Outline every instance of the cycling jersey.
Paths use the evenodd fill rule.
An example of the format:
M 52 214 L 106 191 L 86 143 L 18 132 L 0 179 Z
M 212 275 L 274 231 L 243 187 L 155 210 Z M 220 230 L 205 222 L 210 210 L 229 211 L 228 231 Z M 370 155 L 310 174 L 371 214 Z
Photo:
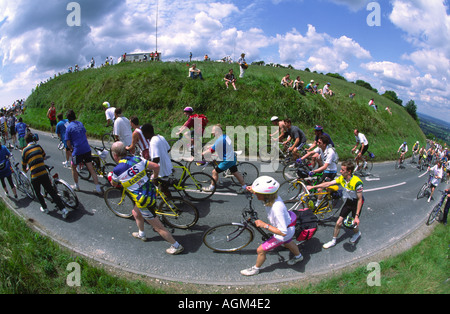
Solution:
M 150 161 L 137 157 L 127 157 L 119 161 L 119 164 L 113 169 L 112 181 L 121 184 L 131 197 L 138 208 L 145 209 L 152 206 L 156 200 L 156 193 L 155 188 L 148 177 L 146 171 Z
M 336 183 L 341 185 L 344 189 L 344 191 L 343 196 L 347 198 L 352 200 L 356 200 L 357 198 L 357 193 L 361 193 L 363 190 L 363 183 L 360 178 L 354 175 L 351 178 L 348 182 L 345 179 L 342 175 L 336 179 Z

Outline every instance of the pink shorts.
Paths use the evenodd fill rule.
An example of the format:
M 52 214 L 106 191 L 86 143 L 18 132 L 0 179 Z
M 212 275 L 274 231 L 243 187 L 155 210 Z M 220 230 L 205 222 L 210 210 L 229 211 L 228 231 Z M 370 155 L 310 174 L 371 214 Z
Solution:
M 287 241 L 283 241 L 276 239 L 273 235 L 269 240 L 265 241 L 262 245 L 263 250 L 265 251 L 269 251 L 275 248 L 280 246 L 280 245 L 289 243 L 293 240 L 291 239 Z
M 286 241 L 278 240 L 273 236 L 270 238 L 262 244 L 262 247 L 264 251 L 269 251 L 275 248 L 280 246 L 280 245 L 289 243 L 292 241 L 292 237 L 290 240 Z M 289 212 L 291 219 L 291 224 L 287 227 L 290 227 L 295 226 L 297 218 L 297 216 L 291 211 Z

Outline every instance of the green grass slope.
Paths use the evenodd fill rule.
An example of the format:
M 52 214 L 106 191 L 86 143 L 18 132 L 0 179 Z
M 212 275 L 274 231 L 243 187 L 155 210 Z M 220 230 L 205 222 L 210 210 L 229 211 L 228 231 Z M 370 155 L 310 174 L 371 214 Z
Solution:
M 98 137 L 108 130 L 104 127 L 105 118 L 101 103 L 108 100 L 114 107 L 122 107 L 125 116 L 138 115 L 142 123 L 150 122 L 154 125 L 157 132 L 169 138 L 173 127 L 181 125 L 186 121 L 182 111 L 185 106 L 192 106 L 199 113 L 203 113 L 208 116 L 211 125 L 217 123 L 227 126 L 270 126 L 270 117 L 276 115 L 282 118 L 288 117 L 307 134 L 309 143 L 313 140 L 313 125 L 321 124 L 331 136 L 336 145 L 341 160 L 350 157 L 350 149 L 354 146 L 355 140 L 353 133 L 354 128 L 358 128 L 369 140 L 371 149 L 376 155 L 378 160 L 392 159 L 400 144 L 405 140 L 411 145 L 417 140 L 425 145 L 425 137 L 418 124 L 409 115 L 404 108 L 371 91 L 352 83 L 319 74 L 295 70 L 265 66 L 250 66 L 244 77 L 237 82 L 238 91 L 234 91 L 232 87 L 226 89 L 223 78 L 230 68 L 234 69 L 235 75 L 239 73 L 239 66 L 213 62 L 197 62 L 197 67 L 201 68 L 205 81 L 188 79 L 188 64 L 181 62 L 150 62 L 148 63 L 125 63 L 97 69 L 90 69 L 75 73 L 61 75 L 38 87 L 29 97 L 26 102 L 27 107 L 24 121 L 34 127 L 40 129 L 50 129 L 46 114 L 51 102 L 55 102 L 58 112 L 65 112 L 69 109 L 74 109 L 78 119 L 84 123 L 90 136 Z M 280 80 L 288 72 L 294 80 L 298 75 L 306 83 L 313 79 L 318 83 L 321 89 L 326 82 L 331 82 L 331 88 L 337 95 L 329 99 L 324 99 L 319 95 L 302 96 L 291 88 L 285 88 L 280 85 Z M 374 98 L 378 108 L 377 112 L 367 105 L 370 98 Z M 390 107 L 393 114 L 388 114 L 385 110 L 386 105 Z M 356 97 L 352 100 L 347 96 L 351 93 L 356 93 Z

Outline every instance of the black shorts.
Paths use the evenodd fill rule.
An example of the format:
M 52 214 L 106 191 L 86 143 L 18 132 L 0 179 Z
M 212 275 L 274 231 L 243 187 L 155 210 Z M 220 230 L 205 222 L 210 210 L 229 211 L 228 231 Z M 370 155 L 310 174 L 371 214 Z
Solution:
M 362 151 L 360 146 L 361 155 L 364 155 L 365 153 L 368 149 L 369 145 L 365 145 L 363 150 Z
M 91 151 L 88 152 L 84 154 L 73 156 L 72 159 L 73 164 L 76 165 L 83 163 L 85 163 L 85 164 L 93 161 Z
M 53 120 L 49 119 L 50 123 L 50 126 L 56 126 L 57 125 L 57 121 L 55 120 Z
M 351 199 L 347 199 L 347 200 L 343 206 L 342 208 L 339 216 L 345 218 L 350 214 L 348 213 L 352 213 L 352 217 L 356 218 L 355 217 L 357 210 L 358 199 L 355 200 Z M 363 206 L 364 204 L 364 196 L 363 198 Z M 362 207 L 361 209 L 360 216 L 362 212 Z

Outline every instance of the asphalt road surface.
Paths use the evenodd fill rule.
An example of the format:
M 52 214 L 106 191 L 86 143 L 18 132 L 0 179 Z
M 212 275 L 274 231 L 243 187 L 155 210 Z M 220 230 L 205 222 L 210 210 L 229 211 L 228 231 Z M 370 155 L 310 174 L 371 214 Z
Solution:
M 165 280 L 200 284 L 229 285 L 261 284 L 303 279 L 314 275 L 331 273 L 355 262 L 368 261 L 378 252 L 389 248 L 424 224 L 428 215 L 439 196 L 429 204 L 425 198 L 417 200 L 415 196 L 428 177 L 407 162 L 405 169 L 394 170 L 394 165 L 390 162 L 375 164 L 370 175 L 363 178 L 365 203 L 362 211 L 360 228 L 362 235 L 355 245 L 349 242 L 352 232 L 342 228 L 335 247 L 323 250 L 322 245 L 332 238 L 335 220 L 320 225 L 314 238 L 300 246 L 304 260 L 291 268 L 286 262 L 291 256 L 288 250 L 280 249 L 270 253 L 259 275 L 251 277 L 242 276 L 239 271 L 255 264 L 256 250 L 262 239 L 256 234 L 255 240 L 246 248 L 237 253 L 215 253 L 202 243 L 202 235 L 209 227 L 226 222 L 241 222 L 241 210 L 248 204 L 245 196 L 236 194 L 238 187 L 233 185 L 230 179 L 225 179 L 211 199 L 196 204 L 200 212 L 200 218 L 196 226 L 190 230 L 172 230 L 174 237 L 186 248 L 182 254 L 173 256 L 164 253 L 169 246 L 147 223 L 146 232 L 150 241 L 143 242 L 132 237 L 131 233 L 137 231 L 135 220 L 116 217 L 106 206 L 103 197 L 94 194 L 95 187 L 92 181 L 79 180 L 81 191 L 76 193 L 81 203 L 78 209 L 70 213 L 65 221 L 57 211 L 46 214 L 40 213 L 38 201 L 31 201 L 19 193 L 19 201 L 6 197 L 3 190 L 0 194 L 12 208 L 45 234 L 76 252 L 110 265 L 118 267 L 134 273 Z M 54 166 L 60 177 L 73 184 L 70 170 L 62 167 L 63 154 L 57 150 L 58 140 L 50 138 L 49 134 L 38 131 L 40 142 L 49 157 L 46 161 L 47 165 Z M 267 221 L 263 207 L 255 200 L 260 219 Z M 268 174 L 281 181 L 282 176 L 280 172 Z M 20 151 L 13 150 L 16 159 L 20 160 Z M 444 189 L 447 185 L 442 182 L 438 189 Z M 47 201 L 50 210 L 55 206 Z M 90 141 L 91 145 L 100 145 L 95 141 Z

